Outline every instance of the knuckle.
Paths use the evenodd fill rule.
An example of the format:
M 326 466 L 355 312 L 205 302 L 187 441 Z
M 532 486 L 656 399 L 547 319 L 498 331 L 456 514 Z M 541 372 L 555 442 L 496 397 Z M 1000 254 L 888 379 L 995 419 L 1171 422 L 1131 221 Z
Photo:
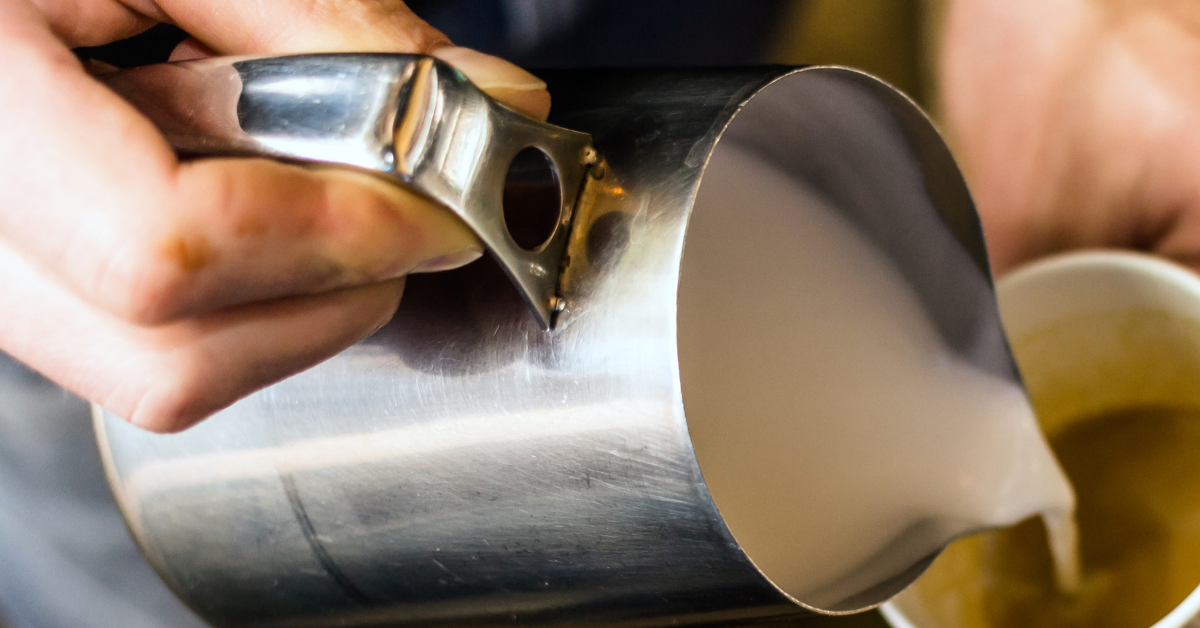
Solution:
M 212 251 L 203 240 L 174 234 L 160 239 L 127 246 L 124 251 L 111 261 L 101 286 L 99 300 L 110 310 L 125 320 L 141 325 L 153 325 L 170 321 L 182 312 L 196 283 L 196 273 L 210 262 Z
M 441 45 L 447 45 L 451 42 L 443 33 L 432 27 L 425 25 L 424 27 L 411 29 L 407 32 L 412 40 L 411 44 L 413 49 L 422 52 L 429 52 Z
M 216 410 L 208 393 L 208 384 L 212 371 L 206 360 L 194 354 L 187 354 L 181 358 L 176 358 L 156 369 L 152 374 L 144 392 L 129 417 L 129 422 L 138 427 L 155 433 L 174 433 L 184 430 L 200 421 Z

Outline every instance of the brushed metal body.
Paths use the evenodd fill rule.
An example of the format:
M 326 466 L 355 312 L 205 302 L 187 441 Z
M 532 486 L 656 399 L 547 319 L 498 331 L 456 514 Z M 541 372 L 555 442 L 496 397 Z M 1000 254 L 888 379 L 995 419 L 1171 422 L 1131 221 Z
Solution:
M 399 312 L 385 329 L 333 359 L 245 399 L 191 431 L 169 436 L 148 435 L 99 410 L 96 423 L 112 486 L 131 528 L 150 561 L 182 598 L 217 626 L 555 625 L 559 624 L 650 625 L 741 620 L 812 612 L 761 574 L 728 531 L 708 493 L 688 437 L 676 355 L 676 290 L 689 213 L 708 158 L 726 130 L 781 163 L 787 162 L 894 261 L 919 295 L 949 345 L 980 367 L 1014 381 L 1018 379 L 1000 329 L 978 219 L 954 162 L 932 126 L 908 100 L 880 82 L 848 69 L 781 67 L 694 71 L 603 71 L 548 73 L 556 124 L 589 133 L 607 163 L 607 175 L 588 183 L 577 207 L 560 288 L 566 304 L 553 331 L 542 331 L 496 264 L 486 259 L 454 272 L 411 277 Z M 923 561 L 822 611 L 851 611 L 878 604 L 915 578 L 927 563 Z

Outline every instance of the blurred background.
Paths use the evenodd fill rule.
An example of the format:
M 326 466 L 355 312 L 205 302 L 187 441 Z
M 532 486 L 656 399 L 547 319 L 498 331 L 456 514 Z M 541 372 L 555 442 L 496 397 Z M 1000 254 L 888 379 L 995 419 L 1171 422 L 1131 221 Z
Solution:
M 928 107 L 933 104 L 934 86 L 930 69 L 940 0 L 746 0 L 735 3 L 711 0 L 641 2 L 633 0 L 412 0 L 406 4 L 458 44 L 498 55 L 529 68 L 619 66 L 703 66 L 763 64 L 839 64 L 859 68 L 883 78 Z M 165 60 L 172 47 L 186 36 L 172 26 L 159 26 L 135 38 L 100 47 L 77 49 L 78 55 L 125 67 Z

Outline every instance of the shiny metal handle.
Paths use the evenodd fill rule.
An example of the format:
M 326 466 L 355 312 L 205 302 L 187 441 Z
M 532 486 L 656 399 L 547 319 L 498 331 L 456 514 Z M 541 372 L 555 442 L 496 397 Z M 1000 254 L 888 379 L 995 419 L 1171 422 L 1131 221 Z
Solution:
M 179 153 L 194 156 L 236 155 L 261 156 L 293 161 L 342 165 L 388 175 L 443 204 L 467 223 L 512 279 L 544 329 L 549 329 L 561 301 L 556 291 L 572 215 L 588 167 L 595 159 L 590 136 L 531 119 L 496 103 L 451 66 L 429 56 L 390 54 L 315 54 L 278 57 L 218 58 L 148 66 L 107 75 L 104 82 L 153 121 Z M 503 193 L 509 168 L 518 153 L 531 146 L 543 152 L 553 165 L 561 206 L 550 237 L 530 250 L 517 244 L 504 222 Z

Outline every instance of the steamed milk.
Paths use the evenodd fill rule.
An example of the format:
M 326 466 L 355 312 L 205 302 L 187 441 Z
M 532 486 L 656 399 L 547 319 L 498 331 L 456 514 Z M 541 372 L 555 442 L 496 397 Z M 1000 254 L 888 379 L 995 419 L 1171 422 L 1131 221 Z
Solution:
M 959 628 L 1147 628 L 1166 615 L 1200 583 L 1200 475 L 1196 452 L 1200 452 L 1200 411 L 1180 406 L 1129 408 L 1087 418 L 1053 436 L 1050 442 L 1077 490 L 1083 580 L 1075 594 L 1064 595 L 1054 586 L 1044 534 L 1035 520 L 983 536 L 975 547 L 973 573 L 959 575 L 950 594 L 931 607 L 943 611 L 925 627 L 952 626 Z M 945 600 L 958 600 L 973 613 L 945 613 Z M 939 564 L 930 576 L 935 587 L 947 576 Z M 963 562 L 963 549 L 951 548 L 945 560 Z
M 1009 525 L 1041 512 L 1053 538 L 1062 582 L 1070 588 L 1078 579 L 1073 521 L 1074 495 L 1041 434 L 1023 390 L 959 359 L 947 348 L 899 272 L 820 199 L 754 155 L 724 144 L 709 164 L 690 226 L 679 295 L 679 351 L 685 410 L 701 469 L 715 502 L 734 537 L 760 569 L 787 593 L 809 605 L 830 610 L 857 608 L 856 596 L 898 575 L 935 553 L 951 538 L 986 527 Z
M 1031 398 L 1049 434 L 1050 443 L 1076 490 L 1082 578 L 1077 592 L 1067 596 L 1056 590 L 1043 530 L 1036 520 L 953 543 L 914 586 L 897 599 L 897 606 L 913 624 L 922 628 L 1147 628 L 1179 606 L 1200 585 L 1200 390 L 1195 386 L 1200 369 L 1200 323 L 1156 309 L 1099 309 L 1021 333 L 1014 341 L 1014 350 L 1028 377 Z

